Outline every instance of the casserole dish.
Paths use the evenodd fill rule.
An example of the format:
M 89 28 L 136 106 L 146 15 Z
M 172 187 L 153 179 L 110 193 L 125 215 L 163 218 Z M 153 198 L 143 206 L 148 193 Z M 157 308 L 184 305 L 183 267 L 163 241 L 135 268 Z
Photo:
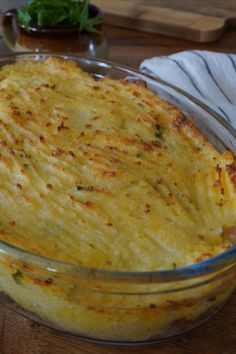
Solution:
M 168 338 L 186 331 L 194 327 L 209 317 L 223 305 L 235 288 L 236 256 L 236 250 L 235 245 L 219 255 L 202 262 L 180 268 L 155 271 L 117 271 L 84 267 L 40 256 L 23 250 L 1 241 L 0 246 L 0 281 L 1 301 L 8 306 L 39 322 L 86 339 L 90 339 L 110 343 L 120 343 L 131 344 L 157 341 Z M 236 135 L 234 130 L 220 117 L 212 110 L 179 89 L 149 76 L 111 63 L 93 59 L 73 56 L 62 55 L 58 57 L 73 60 L 84 70 L 93 75 L 98 80 L 108 75 L 113 79 L 138 80 L 145 81 L 148 87 L 159 96 L 174 104 L 190 117 L 207 138 L 219 151 L 230 150 L 236 154 Z M 7 64 L 26 59 L 36 61 L 46 60 L 51 54 L 22 53 L 3 56 L 0 60 L 1 65 Z

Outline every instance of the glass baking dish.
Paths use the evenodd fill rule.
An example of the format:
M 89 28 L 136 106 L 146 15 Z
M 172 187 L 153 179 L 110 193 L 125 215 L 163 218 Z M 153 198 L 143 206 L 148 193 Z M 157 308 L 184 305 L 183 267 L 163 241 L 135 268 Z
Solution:
M 235 289 L 236 285 L 236 246 L 211 259 L 186 267 L 167 270 L 148 272 L 126 272 L 87 268 L 57 261 L 38 256 L 0 241 L 0 304 L 20 313 L 35 321 L 81 338 L 107 343 L 120 344 L 129 344 L 155 342 L 166 339 L 189 330 L 203 322 L 219 310 Z M 2 54 L 0 60 L 0 66 L 20 60 L 30 59 L 36 61 L 44 60 L 51 55 L 76 61 L 78 65 L 98 79 L 107 75 L 115 79 L 142 80 L 146 82 L 149 88 L 163 98 L 179 107 L 187 116 L 191 118 L 212 144 L 220 151 L 229 149 L 236 155 L 236 132 L 223 118 L 216 114 L 213 110 L 181 90 L 165 82 L 134 70 L 111 63 L 99 60 L 75 56 L 36 53 Z

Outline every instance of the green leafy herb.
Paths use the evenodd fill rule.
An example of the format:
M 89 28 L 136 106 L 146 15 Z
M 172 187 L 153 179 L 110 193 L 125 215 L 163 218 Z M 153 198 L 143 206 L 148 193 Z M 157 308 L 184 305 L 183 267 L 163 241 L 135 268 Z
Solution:
M 173 265 L 173 269 L 176 269 L 177 267 L 177 265 L 174 261 Z
M 12 274 L 13 279 L 14 279 L 17 284 L 21 284 L 22 282 L 23 275 L 22 274 L 20 270 L 16 270 L 16 272 Z
M 19 9 L 17 13 L 19 21 L 24 28 L 29 31 L 30 26 L 48 27 L 63 26 L 78 26 L 80 31 L 97 32 L 97 27 L 101 22 L 101 17 L 98 15 L 94 17 L 90 17 L 91 15 L 89 11 L 89 0 L 28 0 L 27 5 Z
M 163 135 L 161 127 L 158 123 L 156 126 L 155 137 L 160 138 L 158 139 L 163 139 Z
M 28 13 L 26 8 L 23 8 L 18 10 L 18 18 L 21 24 L 22 24 L 27 30 L 31 21 L 31 16 L 29 12 Z

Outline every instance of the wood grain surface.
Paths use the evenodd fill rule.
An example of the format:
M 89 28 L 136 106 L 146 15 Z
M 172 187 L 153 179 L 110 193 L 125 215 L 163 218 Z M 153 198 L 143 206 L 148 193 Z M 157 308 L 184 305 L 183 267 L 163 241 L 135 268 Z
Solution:
M 130 347 L 114 347 L 84 342 L 58 332 L 33 323 L 7 309 L 0 307 L 0 354 L 118 354 L 232 354 L 236 354 L 236 292 L 220 312 L 207 322 L 189 333 L 174 340 L 153 345 Z M 236 53 L 236 30 L 229 30 L 221 40 L 210 44 L 203 44 L 177 39 L 115 27 L 107 26 L 105 29 L 107 35 L 110 48 L 110 60 L 132 67 L 137 68 L 143 59 L 154 56 L 166 55 L 183 50 L 196 49 L 220 51 Z M 197 3 L 203 0 L 185 0 L 186 3 Z M 0 40 L 0 50 L 7 50 L 4 45 Z M 223 3 L 221 0 L 217 3 Z M 227 80 L 227 72 L 225 76 Z M 209 2 L 204 1 L 205 4 Z
M 115 62 L 123 64 L 134 68 L 138 68 L 141 62 L 145 59 L 150 57 L 168 55 L 177 52 L 194 49 L 218 51 L 221 52 L 236 53 L 236 30 L 230 30 L 226 32 L 223 38 L 213 43 L 196 43 L 189 41 L 153 34 L 117 27 L 106 26 L 105 31 L 108 39 L 110 56 L 109 54 L 109 59 Z
M 176 9 L 184 11 L 193 12 L 195 11 L 199 13 L 208 15 L 210 13 L 211 15 L 224 17 L 227 13 L 236 11 L 236 0 L 178 0 L 180 1 L 172 0 L 134 0 L 139 4 L 145 4 L 171 8 L 172 9 Z M 110 0 L 115 1 L 117 0 Z
M 211 13 L 212 15 L 223 16 L 230 11 L 236 11 L 236 0 L 134 0 L 139 4 L 145 4 L 153 6 L 154 5 L 164 7 L 169 7 L 169 8 L 192 12 L 195 9 L 197 9 L 197 12 L 203 14 L 207 14 Z M 0 10 L 6 11 L 7 9 L 16 7 L 17 6 L 22 6 L 27 0 L 0 0 Z M 131 1 L 129 0 L 108 0 L 112 2 L 122 1 Z M 93 0 L 90 1 L 93 2 Z
M 104 13 L 104 19 L 105 23 L 109 24 L 122 26 L 128 28 L 136 29 L 148 32 L 169 35 L 174 37 L 193 40 L 197 42 L 210 42 L 219 39 L 230 25 L 236 27 L 236 2 L 231 0 L 226 0 L 223 8 L 222 1 L 208 0 L 210 1 L 196 1 L 192 0 L 188 1 L 188 7 L 186 1 L 136 0 L 93 0 L 93 3 L 101 8 Z

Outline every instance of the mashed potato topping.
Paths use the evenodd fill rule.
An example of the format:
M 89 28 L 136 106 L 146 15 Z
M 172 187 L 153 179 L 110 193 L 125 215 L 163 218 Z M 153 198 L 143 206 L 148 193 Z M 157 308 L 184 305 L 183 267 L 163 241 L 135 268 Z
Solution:
M 196 127 L 174 106 L 162 100 L 138 82 L 132 82 L 113 80 L 108 77 L 98 81 L 77 67 L 75 63 L 55 58 L 49 58 L 43 62 L 23 61 L 3 67 L 0 74 L 0 239 L 28 251 L 51 258 L 85 266 L 123 270 L 145 270 L 168 269 L 195 263 L 214 256 L 231 247 L 235 240 L 236 214 L 236 163 L 231 152 L 218 153 L 204 138 Z

